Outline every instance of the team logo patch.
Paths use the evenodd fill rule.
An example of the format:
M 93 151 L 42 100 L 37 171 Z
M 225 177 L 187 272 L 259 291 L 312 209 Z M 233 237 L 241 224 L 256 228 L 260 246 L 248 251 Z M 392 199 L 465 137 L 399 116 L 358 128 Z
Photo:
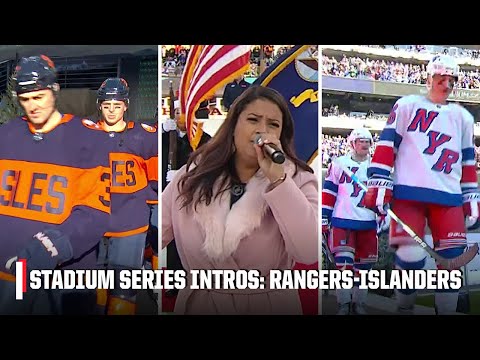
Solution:
M 147 124 L 141 123 L 141 125 L 147 132 L 151 132 L 152 133 L 156 132 L 156 128 L 153 127 Z
M 91 120 L 87 119 L 82 119 L 82 124 L 86 127 L 90 129 L 99 130 L 101 130 L 101 127 L 96 123 Z

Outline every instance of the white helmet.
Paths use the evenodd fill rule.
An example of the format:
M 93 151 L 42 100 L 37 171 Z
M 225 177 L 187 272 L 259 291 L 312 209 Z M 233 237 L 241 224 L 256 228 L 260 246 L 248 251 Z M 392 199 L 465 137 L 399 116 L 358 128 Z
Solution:
M 353 130 L 350 134 L 348 138 L 348 143 L 351 145 L 352 149 L 356 139 L 366 139 L 370 140 L 371 144 L 373 144 L 373 139 L 371 134 L 369 130 L 365 128 L 358 128 Z
M 456 61 L 452 56 L 443 54 L 441 55 L 437 55 L 433 57 L 427 66 L 427 74 L 432 76 L 436 74 L 443 75 L 449 75 L 458 78 L 459 72 L 459 67 Z

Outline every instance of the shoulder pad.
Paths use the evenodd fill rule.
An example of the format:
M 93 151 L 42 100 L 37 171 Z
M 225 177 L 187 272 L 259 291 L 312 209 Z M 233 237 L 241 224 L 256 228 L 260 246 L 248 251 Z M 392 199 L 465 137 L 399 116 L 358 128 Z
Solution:
M 87 119 L 82 119 L 82 124 L 89 129 L 96 130 L 102 130 L 101 126 L 94 122 L 94 121 Z
M 398 106 L 400 106 L 408 104 L 413 103 L 422 99 L 422 96 L 414 95 L 406 95 L 397 100 L 395 103 Z
M 152 133 L 158 132 L 156 128 L 151 126 L 147 124 L 141 123 L 142 128 L 146 131 Z
M 474 117 L 470 111 L 461 105 L 459 104 L 453 104 L 458 111 L 462 114 L 462 117 L 466 120 L 470 122 L 475 122 Z

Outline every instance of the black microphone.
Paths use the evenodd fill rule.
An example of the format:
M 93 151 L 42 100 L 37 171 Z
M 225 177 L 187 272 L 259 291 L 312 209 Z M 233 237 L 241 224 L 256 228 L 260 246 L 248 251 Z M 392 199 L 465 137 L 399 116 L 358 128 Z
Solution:
M 283 152 L 275 145 L 271 143 L 264 143 L 262 147 L 262 150 L 263 148 L 265 154 L 269 156 L 272 160 L 272 161 L 276 163 L 281 164 L 285 162 L 285 156 Z M 257 134 L 254 141 L 258 145 L 260 145 L 260 140 L 261 142 L 262 138 L 261 134 Z

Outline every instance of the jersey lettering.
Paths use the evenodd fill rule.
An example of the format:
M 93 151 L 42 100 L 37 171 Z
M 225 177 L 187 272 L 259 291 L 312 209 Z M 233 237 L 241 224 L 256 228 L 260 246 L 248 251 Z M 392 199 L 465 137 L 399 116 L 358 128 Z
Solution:
M 435 111 L 429 111 L 427 115 L 427 110 L 423 108 L 419 108 L 416 112 L 416 114 L 406 131 L 416 131 L 418 130 L 425 134 L 439 113 Z M 458 161 L 459 157 L 459 153 L 449 149 L 443 149 L 438 160 L 432 168 L 432 170 L 449 174 L 452 170 L 452 165 Z M 449 135 L 432 130 L 427 133 L 429 144 L 424 150 L 423 153 L 429 155 L 434 155 L 440 146 L 450 141 L 452 137 Z
M 350 196 L 355 198 L 358 197 L 358 196 L 362 190 L 362 188 L 355 182 L 353 182 L 353 191 Z
M 355 182 L 353 182 L 351 178 L 344 172 L 342 172 L 342 174 L 339 180 L 339 184 L 348 183 L 352 183 L 353 189 L 352 194 L 351 192 L 350 197 L 357 198 L 360 194 L 362 192 L 362 188 Z M 359 169 L 359 167 L 351 167 L 350 170 L 355 174 Z M 360 204 L 362 200 L 362 199 L 361 199 L 359 203 Z M 364 194 L 363 193 L 362 198 L 363 198 Z
M 39 221 L 52 224 L 60 224 L 66 220 L 75 206 L 86 206 L 101 211 L 109 213 L 110 208 L 101 202 L 100 195 L 104 195 L 104 189 L 98 185 L 101 172 L 109 173 L 109 169 L 101 167 L 93 169 L 82 169 L 58 165 L 11 160 L 0 160 L 0 214 L 20 218 Z
M 416 131 L 419 127 L 421 132 L 425 133 L 431 125 L 433 121 L 439 114 L 438 112 L 433 111 L 429 111 L 427 116 L 427 110 L 422 108 L 419 108 L 416 113 L 415 117 L 414 118 L 410 124 L 407 129 L 407 131 Z
M 113 178 L 112 182 L 113 186 L 135 186 L 136 184 L 135 172 L 134 171 L 135 163 L 132 161 L 112 161 L 112 172 Z
M 423 153 L 431 155 L 433 155 L 438 147 L 443 144 L 451 140 L 452 137 L 436 131 L 431 130 L 427 133 L 429 140 L 429 145 L 423 152 Z
M 101 182 L 105 183 L 105 190 L 104 194 L 100 195 L 99 196 L 99 200 L 104 206 L 109 207 L 110 207 L 110 193 L 111 189 L 109 185 L 110 185 L 110 175 L 111 174 L 103 172 L 101 176 Z
M 440 172 L 444 172 L 447 174 L 451 173 L 452 169 L 452 165 L 456 163 L 459 159 L 460 156 L 459 153 L 449 149 L 443 149 L 441 154 L 437 162 L 433 165 L 432 170 Z
M 398 109 L 398 104 L 395 104 L 390 113 L 387 121 L 387 125 L 391 125 L 395 122 L 397 114 L 396 113 L 397 107 Z
M 344 172 L 342 172 L 342 173 L 339 180 L 339 184 L 341 184 L 346 183 L 344 182 L 351 183 L 352 181 L 352 179 Z M 356 167 L 351 167 L 350 170 L 355 174 L 358 170 L 360 168 Z
M 147 165 L 144 159 L 136 155 L 125 153 L 111 153 L 110 156 L 112 177 L 111 186 L 111 193 L 134 193 L 144 188 L 148 185 L 148 181 L 146 171 Z
M 37 212 L 44 212 L 57 215 L 64 213 L 66 196 L 65 190 L 68 186 L 68 179 L 64 176 L 33 172 L 32 174 L 25 173 L 20 170 L 2 170 L 2 193 L 0 196 L 0 206 L 9 206 L 14 208 L 31 210 Z
M 332 172 L 337 180 L 332 182 L 338 184 L 337 196 L 333 197 L 334 205 L 333 204 L 332 218 L 347 220 L 347 222 L 351 221 L 354 227 L 360 224 L 359 221 L 364 223 L 362 226 L 375 219 L 374 213 L 364 207 L 364 198 L 366 193 L 360 184 L 355 181 L 340 168 L 348 168 L 364 184 L 366 184 L 369 162 L 365 161 L 361 163 L 356 162 L 349 155 L 345 155 L 338 160 L 344 165 L 336 168 L 334 165 Z M 369 226 L 373 226 L 371 222 Z M 343 224 L 347 227 L 346 223 Z

